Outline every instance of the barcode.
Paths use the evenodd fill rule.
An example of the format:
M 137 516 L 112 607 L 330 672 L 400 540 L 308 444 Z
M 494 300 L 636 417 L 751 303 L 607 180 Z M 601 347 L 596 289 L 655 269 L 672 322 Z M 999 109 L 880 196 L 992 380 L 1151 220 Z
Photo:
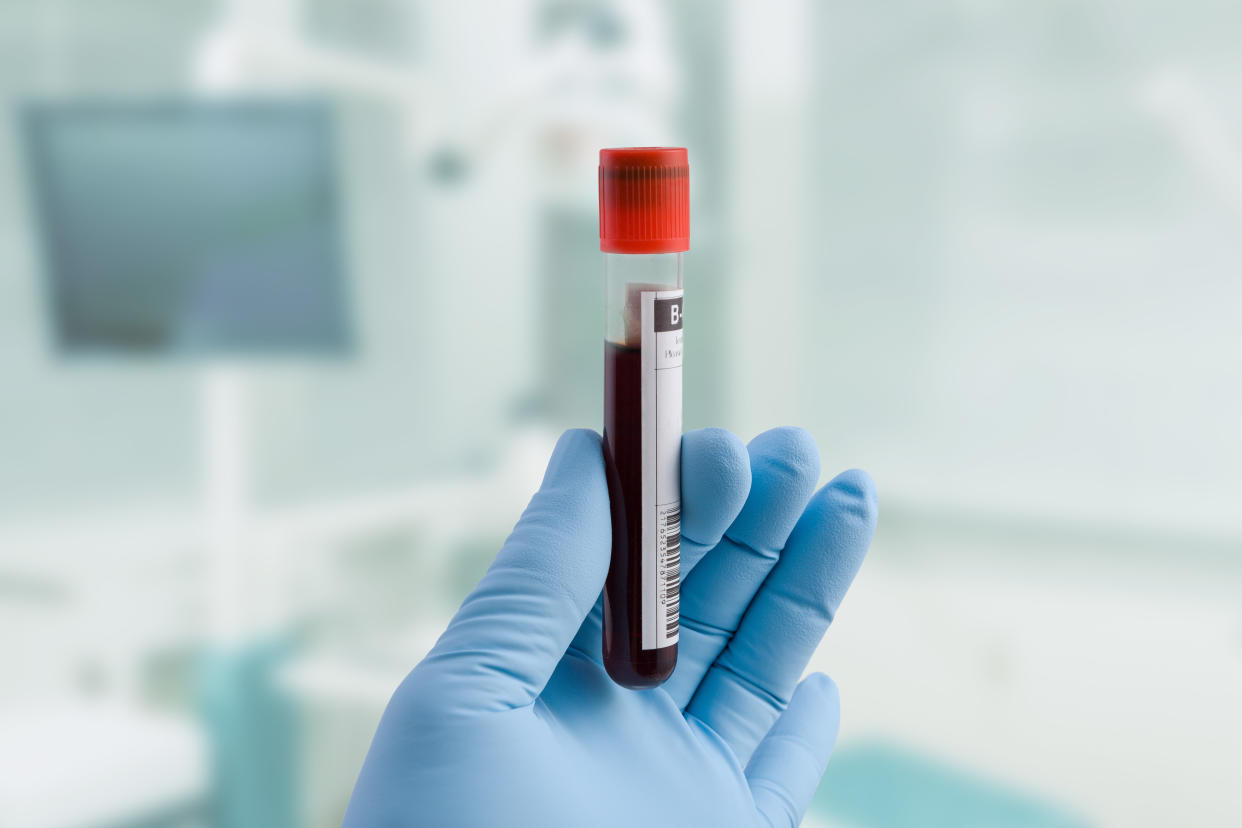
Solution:
M 664 540 L 664 556 L 662 572 L 664 578 L 665 608 L 665 637 L 670 640 L 678 634 L 679 618 L 680 572 L 680 505 L 672 508 L 663 516 Z

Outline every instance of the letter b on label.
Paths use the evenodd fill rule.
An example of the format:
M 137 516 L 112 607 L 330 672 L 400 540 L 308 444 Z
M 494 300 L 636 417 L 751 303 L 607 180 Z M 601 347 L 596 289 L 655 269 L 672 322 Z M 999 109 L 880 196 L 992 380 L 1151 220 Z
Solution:
M 655 332 L 663 332 L 681 330 L 683 326 L 683 297 L 668 299 L 658 299 L 654 301 L 655 314 Z

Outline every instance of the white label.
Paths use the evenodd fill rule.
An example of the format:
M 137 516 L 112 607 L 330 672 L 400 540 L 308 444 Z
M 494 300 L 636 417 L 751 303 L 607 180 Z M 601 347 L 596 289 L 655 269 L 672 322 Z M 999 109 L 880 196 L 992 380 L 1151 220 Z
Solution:
M 641 292 L 642 510 L 642 649 L 658 649 L 677 642 L 680 586 L 680 454 L 682 423 L 682 289 Z

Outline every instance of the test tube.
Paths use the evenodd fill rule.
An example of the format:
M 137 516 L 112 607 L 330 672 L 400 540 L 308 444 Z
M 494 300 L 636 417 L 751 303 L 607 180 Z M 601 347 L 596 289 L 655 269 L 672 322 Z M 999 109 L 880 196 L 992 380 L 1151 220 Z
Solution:
M 689 172 L 685 148 L 643 147 L 601 150 L 599 172 L 601 250 L 605 260 L 604 415 L 603 448 L 612 519 L 611 559 L 603 596 L 603 658 L 608 673 L 619 685 L 636 689 L 656 687 L 671 675 L 677 659 L 680 576 L 680 447 L 682 423 L 682 255 L 689 247 Z

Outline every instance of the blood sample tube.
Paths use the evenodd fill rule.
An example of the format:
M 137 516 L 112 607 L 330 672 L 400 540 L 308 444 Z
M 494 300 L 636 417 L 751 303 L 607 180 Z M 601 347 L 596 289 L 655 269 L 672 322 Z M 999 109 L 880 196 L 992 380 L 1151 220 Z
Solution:
M 616 683 L 634 689 L 654 687 L 666 680 L 676 666 L 680 577 L 680 448 L 682 421 L 682 255 L 689 247 L 689 196 L 687 151 L 683 148 L 646 147 L 601 150 L 599 173 L 601 250 L 605 253 L 604 430 L 603 450 L 611 505 L 612 531 L 611 560 L 603 596 L 603 653 L 606 670 Z

